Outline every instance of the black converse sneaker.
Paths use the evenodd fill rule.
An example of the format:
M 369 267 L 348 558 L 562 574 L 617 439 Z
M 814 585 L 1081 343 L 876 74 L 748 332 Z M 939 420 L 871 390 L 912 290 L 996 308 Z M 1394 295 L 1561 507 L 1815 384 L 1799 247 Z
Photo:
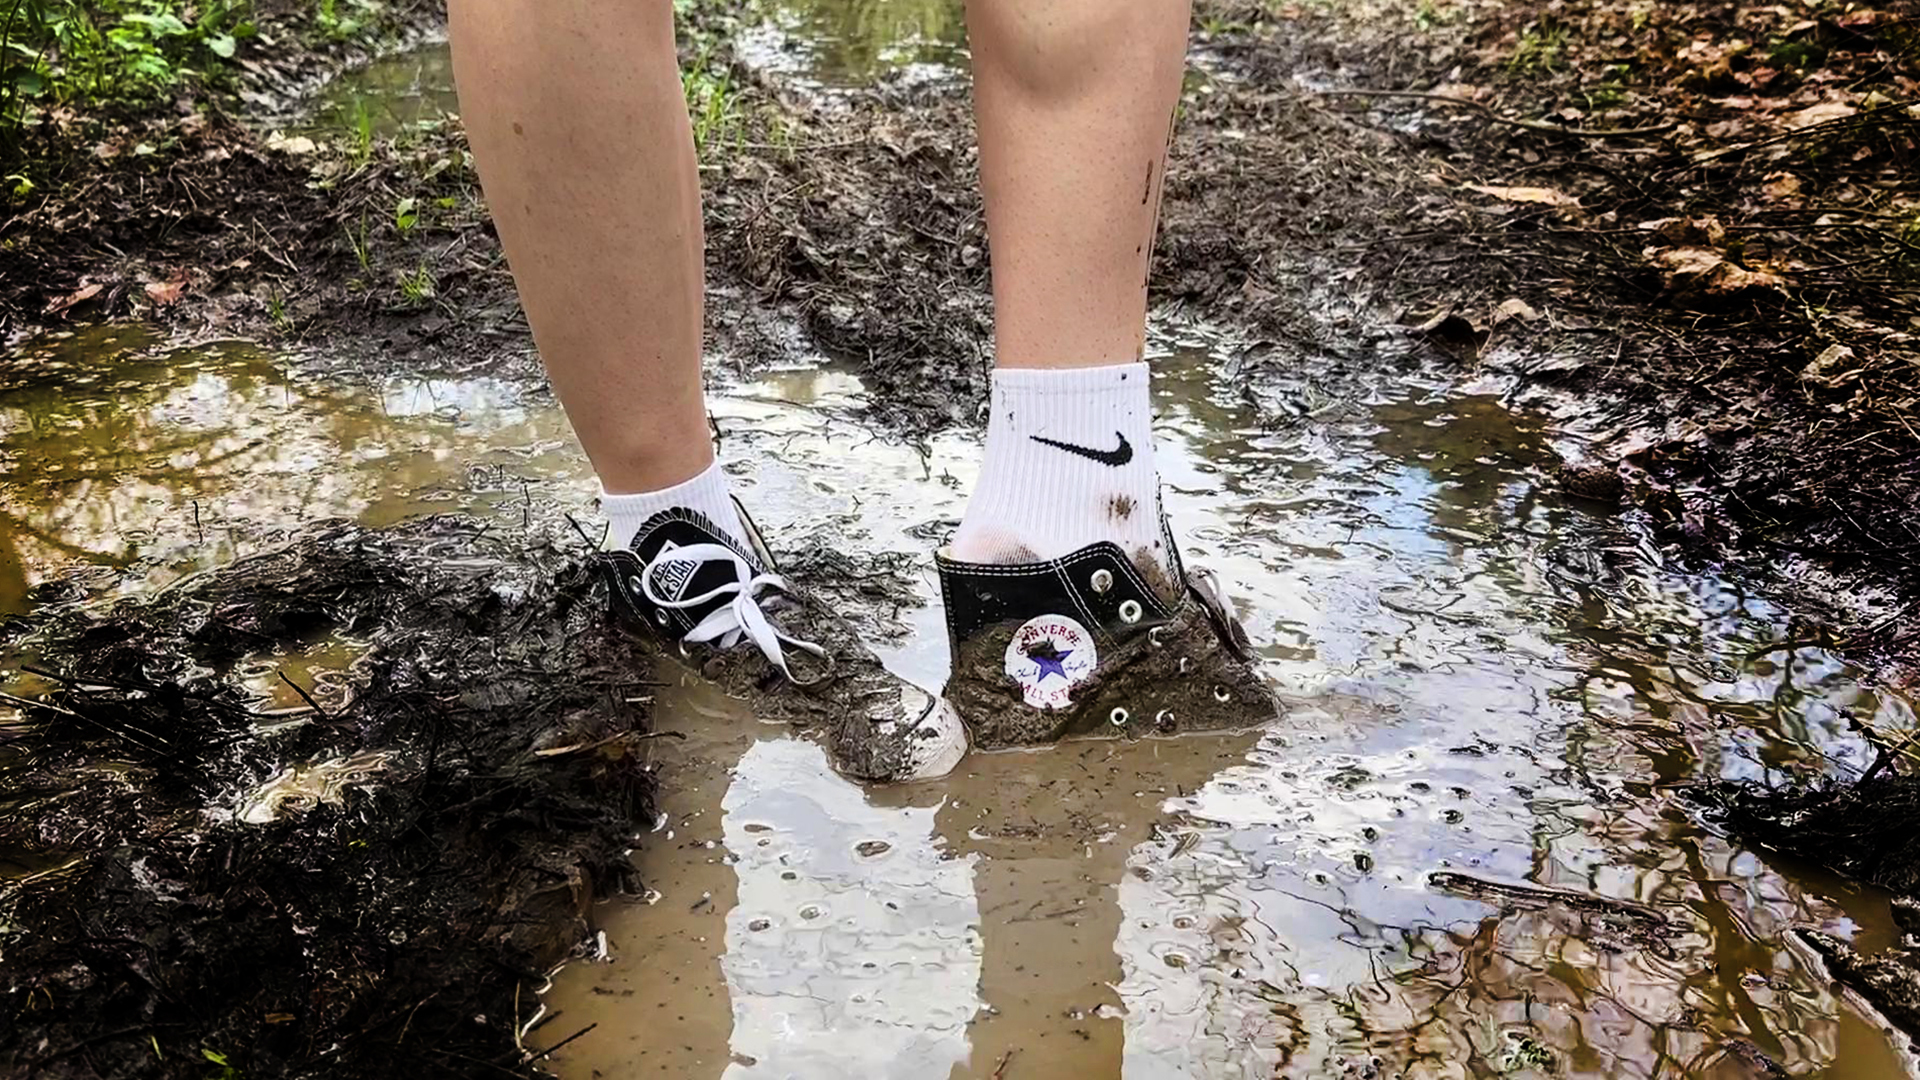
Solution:
M 789 584 L 774 571 L 774 562 L 755 525 L 735 500 L 751 548 L 743 549 L 704 516 L 684 509 L 661 512 L 642 524 L 628 548 L 602 552 L 599 563 L 608 585 L 614 622 L 670 646 L 682 660 L 735 695 L 753 694 L 763 717 L 823 732 L 837 768 L 864 781 L 901 781 L 945 775 L 966 754 L 966 730 L 948 704 L 889 673 L 844 620 Z
M 953 672 L 944 694 L 963 718 L 977 748 L 1041 744 L 1074 735 L 1141 735 L 1256 727 L 1278 716 L 1276 698 L 1251 667 L 1248 639 L 1211 572 L 1185 570 L 1163 519 L 1162 530 L 1173 564 L 1173 581 L 1151 581 L 1113 542 L 1099 542 L 1061 558 L 1025 564 L 979 564 L 936 556 L 953 657 Z

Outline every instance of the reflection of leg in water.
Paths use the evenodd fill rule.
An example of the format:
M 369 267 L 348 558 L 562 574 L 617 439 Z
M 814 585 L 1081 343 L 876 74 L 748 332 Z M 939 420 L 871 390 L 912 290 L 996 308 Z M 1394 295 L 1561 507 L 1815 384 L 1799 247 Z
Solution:
M 983 946 L 981 988 L 990 1011 L 973 1024 L 970 1076 L 988 1077 L 1008 1054 L 1014 1055 L 1007 1075 L 1113 1077 L 1121 1075 L 1123 1032 L 1128 1029 L 1117 990 L 1125 973 L 1116 943 L 1126 939 L 1119 900 L 1130 852 L 1150 836 L 1165 798 L 1197 786 L 1219 770 L 1243 759 L 1249 738 L 1075 744 L 1038 754 L 977 755 L 968 762 L 965 775 L 948 781 L 953 797 L 940 813 L 939 830 L 974 856 Z
M 732 497 L 712 450 L 702 394 L 703 238 L 696 154 L 676 62 L 671 4 L 620 0 L 461 0 L 450 6 L 450 27 L 463 116 L 494 221 L 550 379 L 602 483 L 609 547 L 601 561 L 617 617 L 633 631 L 656 638 L 722 684 L 746 693 L 809 684 L 815 694 L 774 693 L 768 715 L 828 731 L 838 766 L 863 777 L 887 780 L 939 774 L 966 749 L 959 723 L 939 700 L 889 675 L 834 613 L 790 588 Z

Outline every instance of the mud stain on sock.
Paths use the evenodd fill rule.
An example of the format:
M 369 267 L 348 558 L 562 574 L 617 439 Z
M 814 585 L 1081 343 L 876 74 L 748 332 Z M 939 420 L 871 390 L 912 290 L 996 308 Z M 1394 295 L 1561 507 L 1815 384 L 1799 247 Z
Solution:
M 1130 520 L 1136 508 L 1136 502 L 1129 496 L 1123 493 L 1114 495 L 1110 500 L 1108 505 L 1110 516 L 1117 522 L 1124 522 Z

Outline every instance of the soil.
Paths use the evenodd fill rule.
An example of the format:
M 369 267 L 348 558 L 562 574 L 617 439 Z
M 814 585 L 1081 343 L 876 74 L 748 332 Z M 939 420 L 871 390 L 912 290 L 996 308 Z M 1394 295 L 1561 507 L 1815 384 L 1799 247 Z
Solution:
M 1195 72 L 1179 118 L 1151 287 L 1168 314 L 1236 328 L 1243 395 L 1275 427 L 1357 396 L 1359 375 L 1419 365 L 1492 378 L 1565 421 L 1585 445 L 1564 471 L 1571 492 L 1647 516 L 1685 559 L 1775 563 L 1812 636 L 1901 676 L 1919 649 L 1920 287 L 1913 274 L 1920 201 L 1920 36 L 1897 6 L 1798 11 L 1717 4 L 1270 4 L 1204 0 L 1195 14 Z M 580 938 L 579 903 L 607 886 L 649 804 L 634 656 L 588 627 L 588 586 L 568 540 L 487 538 L 444 518 L 381 536 L 340 528 L 101 616 L 53 607 L 18 629 L 58 677 L 10 740 L 9 813 L 0 842 L 53 868 L 5 888 L 9 994 L 0 1063 L 38 1075 L 202 1074 L 208 1049 L 263 1075 L 417 1071 L 524 1074 L 516 995 Z M 320 45 L 296 5 L 262 5 L 271 33 L 246 45 L 246 96 L 201 98 L 136 116 L 48 116 L 37 133 L 36 188 L 0 221 L 0 328 L 14 340 L 38 328 L 134 315 L 193 337 L 248 336 L 291 347 L 314 372 L 461 371 L 540 378 L 456 119 L 369 141 L 283 136 L 260 121 L 369 47 Z M 705 152 L 712 339 L 721 361 L 750 371 L 810 346 L 859 366 L 881 428 L 908 440 L 977 421 L 992 349 L 987 251 L 967 97 L 954 80 L 898 79 L 823 96 L 749 69 L 726 46 L 736 15 L 695 4 L 684 49 L 732 71 L 738 127 Z M 347 701 L 260 750 L 233 663 L 333 630 L 374 642 Z M 381 780 L 263 826 L 212 813 L 284 766 L 389 751 Z M 1836 788 L 1807 798 L 1752 795 L 1734 830 L 1802 848 L 1870 881 L 1890 869 L 1806 823 L 1886 805 Z M 395 13 L 389 43 L 433 26 L 440 13 L 429 3 Z M 110 766 L 128 784 L 69 787 L 61 778 Z M 362 918 L 375 881 L 392 912 Z
M 491 537 L 472 519 L 440 516 L 379 533 L 352 526 L 317 527 L 284 547 L 106 611 L 56 605 L 10 628 L 50 687 L 41 697 L 13 699 L 22 720 L 5 734 L 6 802 L 0 845 L 11 862 L 49 868 L 0 883 L 0 947 L 8 970 L 0 1074 L 41 1076 L 206 1076 L 212 1052 L 245 1075 L 531 1075 L 531 1045 L 552 1045 L 564 1032 L 521 1036 L 545 973 L 584 941 L 589 900 L 634 885 L 625 852 L 653 819 L 643 655 L 606 632 L 583 541 L 557 530 Z M 241 660 L 282 655 L 331 633 L 366 643 L 332 695 L 315 686 L 305 709 L 264 716 L 240 681 Z M 287 785 L 289 767 L 355 761 L 360 774 L 323 796 Z M 264 801 L 266 821 L 236 811 L 244 796 L 276 781 L 287 793 Z

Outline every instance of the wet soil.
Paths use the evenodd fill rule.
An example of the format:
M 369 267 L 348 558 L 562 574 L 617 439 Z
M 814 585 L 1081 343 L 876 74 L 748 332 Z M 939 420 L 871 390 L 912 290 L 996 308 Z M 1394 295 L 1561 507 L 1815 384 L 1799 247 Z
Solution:
M 205 1075 L 212 1054 L 248 1075 L 406 1075 L 426 1065 L 450 1075 L 527 1072 L 523 1038 L 544 973 L 585 939 L 583 913 L 593 896 L 631 885 L 625 853 L 652 813 L 644 658 L 607 633 L 579 537 L 454 517 L 427 517 L 377 533 L 352 525 L 315 525 L 283 545 L 114 606 L 48 603 L 9 627 L 16 648 L 36 661 L 19 669 L 0 773 L 9 810 L 0 823 L 0 849 L 29 872 L 0 880 L 0 945 L 8 974 L 0 1068 L 19 1076 Z M 354 642 L 352 664 L 310 689 L 285 680 L 304 705 L 271 709 L 244 681 L 330 634 Z
M 605 920 L 618 964 L 568 969 L 552 1041 L 606 1018 L 558 1058 L 568 1070 L 698 1059 L 697 1076 L 845 1043 L 852 1016 L 880 1058 L 979 1074 L 1285 1075 L 1285 1069 L 1453 1074 L 1902 1076 L 1895 1043 L 1787 941 L 1791 927 L 1862 987 L 1903 953 L 1885 893 L 1701 828 L 1666 793 L 1696 778 L 1852 777 L 1914 726 L 1905 700 L 1843 660 L 1909 657 L 1915 476 L 1909 256 L 1888 224 L 1911 210 L 1911 51 L 1896 19 L 1816 18 L 1813 31 L 1751 23 L 1772 13 L 1658 5 L 1643 26 L 1611 26 L 1606 5 L 1559 5 L 1552 17 L 1444 5 L 1200 6 L 1153 280 L 1163 340 L 1197 318 L 1232 330 L 1200 342 L 1212 380 L 1172 378 L 1165 427 L 1204 448 L 1167 464 L 1182 539 L 1256 588 L 1254 629 L 1296 729 L 1246 746 L 1111 742 L 1038 757 L 993 756 L 946 788 L 889 797 L 833 786 L 810 743 L 769 735 L 691 761 L 696 813 L 732 829 L 640 854 L 643 877 L 713 884 Z M 316 513 L 392 514 L 454 504 L 536 533 L 591 489 L 551 410 L 453 118 L 436 114 L 432 61 L 411 58 L 403 108 L 379 113 L 336 84 L 337 122 L 270 122 L 331 63 L 318 49 L 288 62 L 253 106 L 47 130 L 59 166 L 0 228 L 0 291 L 8 335 L 132 314 L 172 334 L 269 339 L 193 370 L 160 363 L 152 331 L 105 327 L 15 350 L 1 376 L 11 403 L 0 600 L 35 619 L 269 547 Z M 686 48 L 740 88 L 731 126 L 705 149 L 715 377 L 766 375 L 717 401 L 723 453 L 743 487 L 833 543 L 794 544 L 875 641 L 939 640 L 925 555 L 957 517 L 990 350 L 986 244 L 948 5 L 915 10 L 918 40 L 892 59 L 794 37 L 884 6 L 792 4 L 774 26 L 695 4 Z M 95 840 L 19 844 L 20 880 L 103 902 L 127 931 L 216 976 L 252 941 L 286 959 L 274 1010 L 188 995 L 133 953 L 89 945 L 113 984 L 58 965 L 73 934 L 40 935 L 34 962 L 97 1013 L 35 1014 L 45 1044 L 8 1044 L 16 1062 L 199 1073 L 194 1051 L 262 1047 L 252 1070 L 325 1072 L 322 1041 L 372 1062 L 436 1024 L 434 1046 L 506 1069 L 524 1068 L 510 991 L 585 928 L 549 883 L 609 861 L 639 804 L 511 822 L 520 850 L 482 846 L 440 879 L 408 872 L 459 851 L 392 826 L 437 810 L 477 837 L 493 804 L 425 789 L 420 724 L 331 733 L 307 755 L 222 750 L 205 778 L 28 709 L 26 734 L 59 732 L 72 776 L 104 759 L 165 827 L 122 826 L 127 855 L 52 874 Z M 329 924 L 333 966 L 311 965 L 288 893 L 336 867 L 422 895 L 458 941 L 416 970 L 381 921 Z M 1830 101 L 1831 81 L 1689 50 L 1689 34 L 1720 23 L 1858 58 L 1872 77 Z M 177 827 L 262 871 L 266 891 L 229 949 L 213 928 L 228 863 L 198 862 Z M 1498 891 L 1543 886 L 1658 908 L 1674 934 L 1589 933 L 1588 909 Z M 217 643 L 225 670 L 141 672 L 232 703 L 261 688 L 241 637 Z M 793 883 L 862 908 L 818 934 L 767 934 Z M 566 754 L 512 781 L 575 809 L 598 790 Z M 486 733 L 463 791 L 527 753 L 521 713 Z M 373 830 L 379 851 L 266 844 L 273 829 Z M 232 709 L 161 697 L 200 741 L 234 735 Z M 1595 59 L 1630 47 L 1622 106 L 1593 107 Z M 909 849 L 894 898 L 861 861 L 808 863 L 844 846 L 862 861 Z M 637 1044 L 623 989 L 677 1018 Z M 59 704 L 136 692 L 26 684 L 13 691 Z M 881 652 L 928 686 L 945 666 L 904 644 Z M 183 657 L 209 645 L 149 614 L 142 629 Z M 464 1028 L 432 972 L 486 1002 Z M 377 603 L 366 633 L 434 635 Z M 267 652 L 326 651 L 269 618 Z M 1435 869 L 1494 883 L 1471 900 L 1435 886 Z M 530 912 L 531 940 L 495 932 L 499 903 Z M 1476 107 L 1354 91 L 1435 90 Z M 461 651 L 425 655 L 488 686 Z M 855 986 L 870 959 L 889 973 L 881 995 Z M 296 825 L 247 823 L 291 797 Z M 1530 127 L 1659 128 L 1606 138 Z M 527 602 L 553 617 L 565 592 L 540 586 Z M 784 371 L 821 353 L 848 365 L 825 373 Z M 240 820 L 199 825 L 215 792 Z M 754 824 L 794 830 L 775 851 Z

